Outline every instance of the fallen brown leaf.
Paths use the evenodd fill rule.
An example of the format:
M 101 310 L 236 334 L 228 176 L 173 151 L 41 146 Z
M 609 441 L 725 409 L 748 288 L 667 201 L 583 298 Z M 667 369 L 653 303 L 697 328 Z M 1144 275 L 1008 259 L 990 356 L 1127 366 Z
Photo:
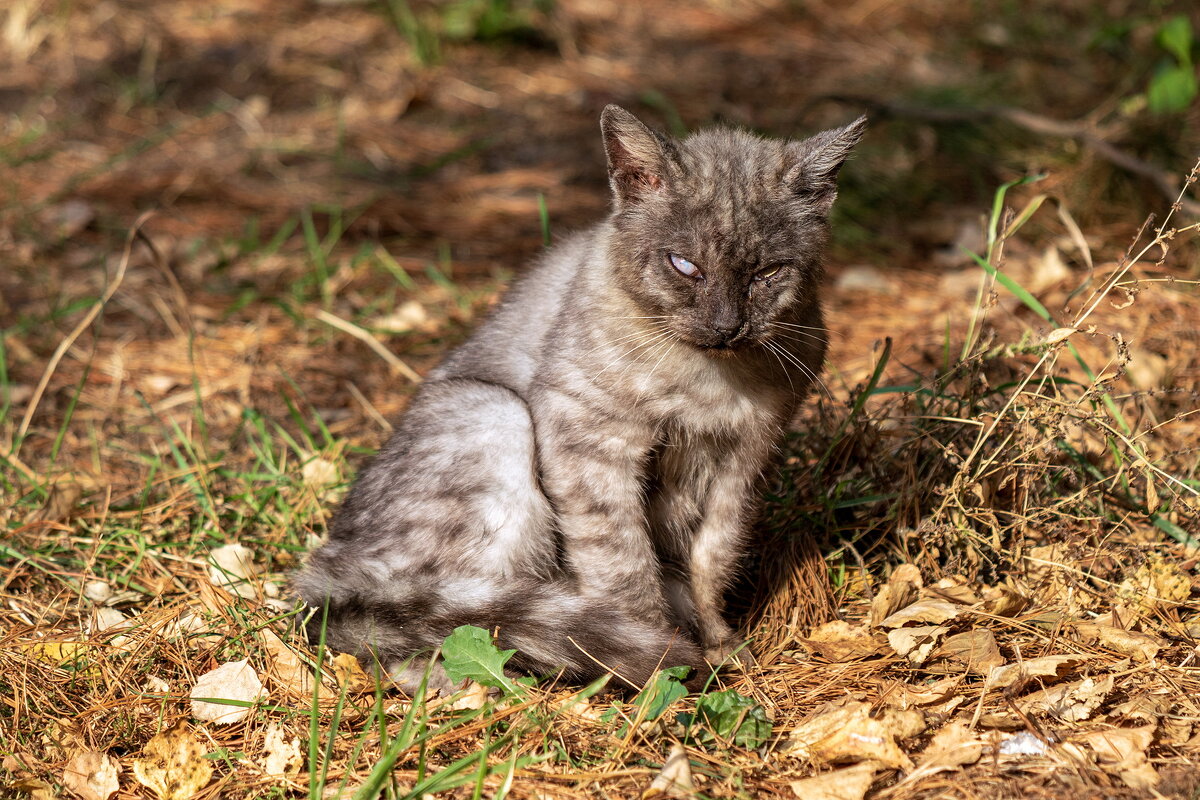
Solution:
M 878 767 L 870 761 L 835 770 L 808 778 L 791 782 L 790 785 L 794 793 L 803 800 L 862 800 L 872 783 Z
M 200 677 L 190 693 L 192 712 L 195 718 L 219 724 L 229 724 L 238 722 L 246 718 L 252 710 L 252 706 L 208 702 L 206 698 L 235 701 L 239 703 L 253 703 L 266 695 L 263 685 L 247 659 L 221 665 Z
M 887 582 L 876 595 L 871 604 L 869 622 L 870 626 L 879 626 L 885 618 L 916 600 L 922 584 L 922 579 L 918 568 L 911 564 L 901 564 L 894 569 Z
M 819 709 L 791 733 L 784 747 L 785 751 L 816 762 L 837 762 L 873 760 L 890 767 L 910 768 L 912 762 L 896 744 L 894 733 L 881 722 L 870 716 L 870 703 L 850 701 L 843 704 L 829 703 Z
M 118 776 L 121 770 L 117 761 L 105 753 L 96 751 L 81 751 L 74 754 L 68 761 L 64 769 L 62 782 L 64 786 L 85 800 L 106 800 L 120 789 Z
M 941 639 L 951 630 L 945 626 L 916 626 L 910 627 L 896 628 L 888 632 L 887 636 L 889 644 L 898 655 L 906 657 L 911 664 L 918 665 L 923 664 L 928 658 Z
M 1151 745 L 1156 725 L 1149 724 L 1136 728 L 1116 728 L 1088 732 L 1076 737 L 1077 741 L 1084 743 L 1096 753 L 1100 765 L 1105 771 L 1118 776 L 1132 789 L 1149 790 L 1158 785 L 1159 775 L 1148 762 L 1145 751 Z
M 1019 699 L 1016 704 L 1020 710 L 1027 714 L 1047 714 L 1065 722 L 1078 722 L 1088 719 L 1113 690 L 1115 680 L 1111 674 L 1102 679 L 1087 678 L 1076 682 L 1054 686 L 1033 693 Z
M 930 660 L 942 660 L 966 667 L 973 674 L 988 675 L 992 669 L 1000 666 L 1004 663 L 993 633 L 987 628 L 978 628 L 949 637 L 930 655 Z M 926 668 L 932 669 L 932 665 Z
M 688 757 L 683 746 L 677 743 L 672 745 L 666 761 L 661 770 L 641 796 L 643 800 L 662 797 L 671 798 L 689 798 L 695 796 L 695 789 Z
M 1157 638 L 1148 634 L 1126 630 L 1113 626 L 1088 623 L 1077 623 L 1073 628 L 1084 641 L 1099 643 L 1138 661 L 1152 661 L 1166 644 Z
M 1088 656 L 1076 655 L 1050 655 L 1027 660 L 994 668 L 990 671 L 984 685 L 985 691 L 993 689 L 1006 688 L 1028 678 L 1057 678 L 1087 660 Z
M 261 764 L 264 773 L 268 775 L 283 776 L 297 773 L 303 761 L 303 757 L 298 736 L 289 740 L 279 724 L 272 722 L 267 727 L 264 737 L 264 755 Z
M 924 598 L 895 612 L 881 622 L 882 627 L 896 628 L 915 623 L 937 625 L 955 618 L 958 614 L 959 610 L 955 604 L 947 600 L 936 598 Z

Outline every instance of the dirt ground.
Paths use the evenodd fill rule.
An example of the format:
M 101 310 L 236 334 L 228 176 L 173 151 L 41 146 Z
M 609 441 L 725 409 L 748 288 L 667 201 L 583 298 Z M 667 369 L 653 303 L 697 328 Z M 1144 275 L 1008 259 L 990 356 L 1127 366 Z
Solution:
M 1193 69 L 1200 15 L 1189 2 L 696 2 L 244 0 L 9 0 L 0 11 L 0 674 L 0 795 L 144 798 L 350 796 L 951 798 L 1196 796 L 1200 789 L 1197 572 L 1200 531 L 1200 262 L 1195 235 L 1200 196 L 1186 180 L 1200 156 L 1200 105 L 1155 111 L 1154 84 L 1170 68 Z M 546 241 L 603 217 L 609 202 L 597 117 L 610 102 L 675 135 L 718 121 L 796 138 L 868 113 L 871 129 L 842 176 L 825 292 L 833 343 L 824 378 L 768 484 L 757 549 L 730 600 L 761 666 L 723 671 L 714 688 L 745 700 L 732 722 L 707 715 L 706 697 L 570 702 L 577 690 L 548 683 L 454 707 L 406 702 L 302 639 L 287 600 L 286 577 L 323 530 L 328 513 L 427 370 L 465 335 Z M 223 725 L 196 711 L 197 681 L 220 665 L 245 661 L 264 688 L 246 717 Z M 689 777 L 685 787 L 660 778 L 675 745 Z M 214 573 L 213 554 L 236 542 L 247 549 Z M 746 733 L 760 716 L 770 735 Z M 1180 57 L 1171 32 L 1188 31 Z

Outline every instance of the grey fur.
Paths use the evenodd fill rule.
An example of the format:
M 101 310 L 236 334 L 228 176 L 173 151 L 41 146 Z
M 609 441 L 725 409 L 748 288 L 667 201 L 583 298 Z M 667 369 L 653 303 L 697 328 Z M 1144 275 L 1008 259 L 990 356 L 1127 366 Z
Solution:
M 659 665 L 718 663 L 740 643 L 722 617 L 722 595 L 740 556 L 760 477 L 823 361 L 826 345 L 818 288 L 837 171 L 865 128 L 865 118 L 801 142 L 770 140 L 720 126 L 674 141 L 651 131 L 628 112 L 609 105 L 600 120 L 615 200 L 609 220 L 558 245 L 519 281 L 476 334 L 429 374 L 390 441 L 363 474 L 332 523 L 329 541 L 313 553 L 295 586 L 310 606 L 328 605 L 327 642 L 395 670 L 415 653 L 432 649 L 458 625 L 472 624 L 497 631 L 501 645 L 518 649 L 513 666 L 542 674 L 562 669 L 571 680 L 589 680 L 610 668 L 631 684 L 642 684 Z M 702 271 L 703 278 L 687 277 L 670 264 L 669 253 L 682 255 Z

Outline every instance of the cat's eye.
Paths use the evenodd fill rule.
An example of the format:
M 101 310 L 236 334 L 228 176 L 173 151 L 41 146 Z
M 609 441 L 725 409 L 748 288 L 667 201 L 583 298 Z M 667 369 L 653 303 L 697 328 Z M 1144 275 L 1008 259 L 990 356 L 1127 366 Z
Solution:
M 764 281 L 777 275 L 782 268 L 783 264 L 776 264 L 761 270 L 754 275 L 754 280 L 759 282 Z
M 704 277 L 700 269 L 694 264 L 687 259 L 675 253 L 668 253 L 668 259 L 671 265 L 680 273 L 688 277 L 696 279 L 700 279 Z

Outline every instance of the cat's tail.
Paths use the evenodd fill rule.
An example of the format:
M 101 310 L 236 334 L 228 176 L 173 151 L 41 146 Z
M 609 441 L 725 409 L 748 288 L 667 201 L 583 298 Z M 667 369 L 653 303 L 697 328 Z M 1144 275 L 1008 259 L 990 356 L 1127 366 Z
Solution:
M 376 585 L 366 592 L 360 576 L 334 581 L 327 572 L 305 571 L 296 577 L 295 588 L 312 609 L 307 624 L 311 642 L 323 639 L 332 649 L 352 653 L 366 662 L 375 661 L 393 675 L 410 664 L 422 664 L 412 657 L 433 651 L 457 626 L 474 625 L 496 633 L 499 647 L 517 651 L 508 665 L 533 675 L 561 675 L 569 682 L 589 682 L 611 672 L 622 682 L 639 689 L 662 667 L 685 665 L 700 671 L 707 669 L 699 648 L 683 633 L 638 619 L 612 606 L 580 596 L 567 582 L 551 580 L 510 580 L 501 588 L 483 578 L 462 578 L 441 582 L 436 588 L 401 579 L 386 588 Z

